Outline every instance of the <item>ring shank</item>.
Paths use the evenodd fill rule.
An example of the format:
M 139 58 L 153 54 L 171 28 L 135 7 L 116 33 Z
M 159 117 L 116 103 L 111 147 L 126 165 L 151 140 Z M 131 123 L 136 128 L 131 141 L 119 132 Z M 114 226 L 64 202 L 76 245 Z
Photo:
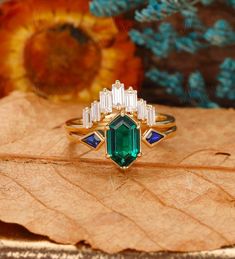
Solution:
M 72 140 L 76 140 L 77 139 L 79 135 L 85 135 L 93 131 L 104 131 L 108 124 L 109 124 L 110 118 L 106 119 L 104 117 L 104 120 L 100 122 L 95 124 L 90 128 L 84 128 L 82 120 L 82 118 L 74 118 L 65 122 L 65 129 L 66 129 L 68 133 L 68 137 Z M 148 126 L 146 122 L 142 122 L 141 125 L 141 131 L 144 132 L 150 128 L 152 128 L 162 133 L 168 138 L 173 136 L 177 128 L 176 129 L 175 119 L 173 116 L 166 114 L 161 114 L 163 113 L 156 115 L 156 121 L 154 125 L 152 126 Z
M 166 114 L 160 114 L 156 115 L 156 121 L 155 125 L 151 126 L 153 128 L 168 126 L 166 127 L 168 128 L 175 125 L 175 119 L 173 116 Z M 82 118 L 72 118 L 74 119 L 67 120 L 65 123 L 66 130 L 67 129 L 73 131 L 88 130 L 92 129 L 93 127 L 88 129 L 83 127 L 83 125 Z M 95 129 L 96 128 L 99 127 L 99 128 L 103 126 L 104 127 L 109 123 L 105 120 L 99 123 L 99 126 L 95 125 Z

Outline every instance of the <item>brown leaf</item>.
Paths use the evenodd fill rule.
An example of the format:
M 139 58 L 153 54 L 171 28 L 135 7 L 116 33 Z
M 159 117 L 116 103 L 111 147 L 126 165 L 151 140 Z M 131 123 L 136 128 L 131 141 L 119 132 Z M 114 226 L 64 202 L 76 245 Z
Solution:
M 157 110 L 175 115 L 179 129 L 176 137 L 161 143 L 154 149 L 143 148 L 144 156 L 140 159 L 125 173 L 119 171 L 111 161 L 105 159 L 103 148 L 98 152 L 92 152 L 82 144 L 69 143 L 62 126 L 64 121 L 81 113 L 81 106 L 52 104 L 31 94 L 25 94 L 16 92 L 0 101 L 0 221 L 20 224 L 32 232 L 47 236 L 56 242 L 74 244 L 83 239 L 93 247 L 109 252 L 116 252 L 128 248 L 145 251 L 169 250 L 174 251 L 187 251 L 211 249 L 235 244 L 235 111 L 220 109 L 215 110 L 172 108 L 159 106 Z

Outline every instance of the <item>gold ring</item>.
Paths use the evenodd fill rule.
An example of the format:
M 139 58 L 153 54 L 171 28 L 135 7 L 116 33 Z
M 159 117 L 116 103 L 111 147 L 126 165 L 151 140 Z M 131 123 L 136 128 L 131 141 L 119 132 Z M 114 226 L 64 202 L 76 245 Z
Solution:
M 122 169 L 127 169 L 136 159 L 142 155 L 141 150 L 141 144 L 144 143 L 149 147 L 153 147 L 161 141 L 174 136 L 177 128 L 174 116 L 160 113 L 156 114 L 155 106 L 147 105 L 146 101 L 137 98 L 137 91 L 130 87 L 125 91 L 124 84 L 117 80 L 112 86 L 112 90 L 104 89 L 100 92 L 100 100 L 92 102 L 91 106 L 83 109 L 83 114 L 82 118 L 74 118 L 65 122 L 65 127 L 68 136 L 71 141 L 80 142 L 92 149 L 97 151 L 105 142 L 106 152 L 106 157 L 110 159 Z

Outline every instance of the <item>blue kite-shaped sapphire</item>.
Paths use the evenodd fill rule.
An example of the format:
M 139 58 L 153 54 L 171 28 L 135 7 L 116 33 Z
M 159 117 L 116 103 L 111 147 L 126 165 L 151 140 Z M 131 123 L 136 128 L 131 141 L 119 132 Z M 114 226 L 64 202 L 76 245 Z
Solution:
M 101 140 L 95 133 L 92 133 L 92 134 L 82 139 L 82 141 L 93 148 L 98 148 L 96 147 L 100 144 Z
M 164 135 L 161 134 L 155 131 L 150 131 L 146 138 L 146 140 L 148 143 L 152 145 L 153 144 L 159 141 L 163 138 L 164 138 Z

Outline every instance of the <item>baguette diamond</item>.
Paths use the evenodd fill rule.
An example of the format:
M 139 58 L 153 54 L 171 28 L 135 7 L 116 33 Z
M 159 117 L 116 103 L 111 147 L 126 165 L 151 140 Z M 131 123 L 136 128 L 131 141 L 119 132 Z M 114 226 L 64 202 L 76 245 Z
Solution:
M 153 126 L 155 124 L 155 120 L 156 114 L 155 107 L 151 105 L 147 105 L 146 109 L 146 113 L 147 125 L 149 126 Z
M 146 116 L 146 101 L 145 101 L 142 99 L 140 99 L 137 103 L 137 118 L 140 120 L 145 120 Z
M 123 107 L 125 104 L 125 94 L 124 85 L 122 82 L 121 84 L 119 80 L 117 80 L 112 86 L 112 96 L 113 106 L 118 107 Z
M 68 137 L 73 141 L 79 141 L 93 150 L 98 150 L 104 143 L 106 147 L 105 149 L 106 157 L 112 160 L 120 169 L 125 170 L 132 165 L 135 160 L 142 155 L 141 148 L 143 142 L 151 149 L 161 141 L 167 138 L 176 131 L 175 118 L 170 115 L 161 113 L 156 117 L 157 113 L 154 106 L 150 105 L 143 99 L 138 99 L 137 91 L 131 87 L 124 89 L 124 84 L 117 80 L 112 86 L 112 90 L 104 89 L 99 93 L 99 99 L 92 102 L 90 106 L 83 109 L 82 117 L 66 120 L 65 127 L 68 132 Z
M 102 89 L 104 90 L 100 92 L 100 108 L 101 112 L 105 114 L 113 112 L 112 111 L 112 95 L 111 91 L 110 91 L 106 89 Z
M 100 103 L 96 101 L 94 101 L 91 105 L 91 118 L 93 122 L 97 122 L 100 121 L 101 117 L 100 107 Z
M 147 105 L 145 100 L 141 99 L 137 100 L 137 91 L 130 87 L 125 92 L 124 84 L 117 80 L 112 86 L 112 91 L 106 90 L 108 89 L 104 89 L 100 93 L 100 101 L 95 101 L 91 104 L 91 108 L 86 107 L 83 111 L 83 126 L 86 128 L 90 128 L 93 126 L 93 122 L 99 122 L 101 119 L 101 114 L 106 115 L 112 113 L 113 109 L 117 109 L 124 108 L 127 113 L 131 113 L 136 112 L 138 120 L 146 121 L 147 125 L 151 126 L 155 125 L 156 115 L 155 107 L 151 105 Z
M 132 87 L 129 88 L 129 89 L 125 91 L 125 103 L 126 111 L 129 112 L 133 112 L 137 110 L 137 92 L 135 89 L 134 91 Z
M 82 123 L 83 121 L 83 126 L 84 128 L 88 128 L 92 127 L 91 113 L 91 109 L 88 107 L 87 107 L 83 109 L 83 118 Z

